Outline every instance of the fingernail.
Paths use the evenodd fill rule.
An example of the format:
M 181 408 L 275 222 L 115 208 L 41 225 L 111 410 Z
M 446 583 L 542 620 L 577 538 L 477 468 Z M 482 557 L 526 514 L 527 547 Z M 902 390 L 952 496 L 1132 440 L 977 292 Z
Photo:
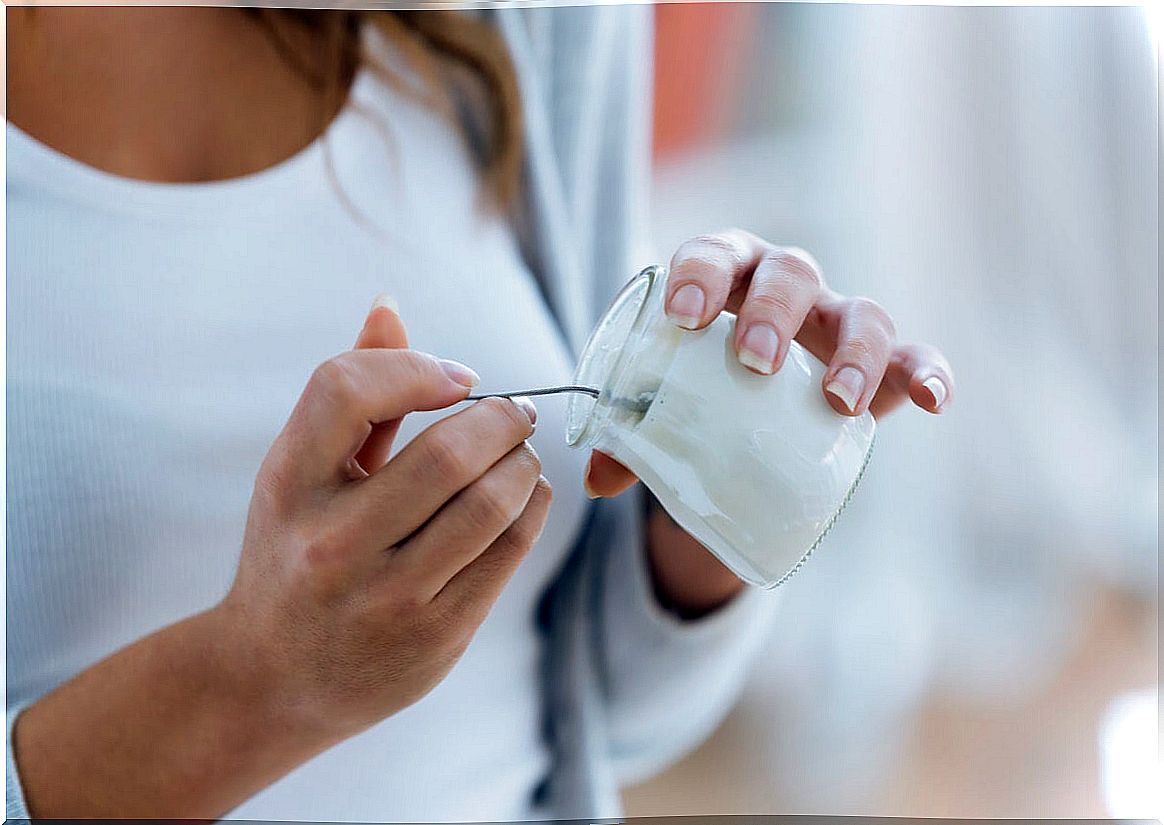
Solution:
M 861 371 L 853 367 L 847 366 L 840 369 L 826 387 L 826 391 L 838 398 L 850 412 L 855 412 L 857 404 L 865 385 L 865 380 Z
M 478 385 L 480 381 L 479 375 L 473 370 L 461 363 L 450 360 L 443 359 L 439 361 L 441 366 L 450 379 L 467 388 L 472 388 Z
M 923 386 L 930 392 L 933 397 L 935 410 L 940 410 L 947 397 L 947 390 L 943 381 L 936 376 L 932 376 L 923 382 Z
M 771 374 L 774 370 L 774 365 L 779 345 L 779 338 L 775 330 L 766 324 L 753 324 L 746 332 L 742 341 L 738 356 L 740 363 L 751 369 L 764 374 Z
M 706 304 L 706 300 L 703 290 L 695 284 L 685 284 L 672 295 L 667 307 L 667 313 L 674 323 L 685 329 L 695 329 L 701 321 Z
M 399 315 L 399 304 L 393 296 L 387 293 L 380 293 L 374 299 L 370 311 L 381 307 L 389 309 Z
M 514 396 L 510 399 L 525 413 L 529 420 L 531 425 L 536 425 L 537 417 L 537 411 L 535 405 L 529 397 L 523 396 Z

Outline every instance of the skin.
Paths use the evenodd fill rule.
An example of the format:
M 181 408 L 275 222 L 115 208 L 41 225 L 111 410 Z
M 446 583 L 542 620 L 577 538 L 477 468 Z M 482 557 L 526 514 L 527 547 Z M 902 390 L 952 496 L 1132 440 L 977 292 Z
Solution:
M 219 817 L 306 760 L 422 698 L 454 665 L 544 525 L 551 493 L 528 439 L 536 414 L 531 405 L 490 398 L 432 425 L 388 461 L 398 422 L 409 411 L 442 409 L 466 397 L 475 377 L 465 367 L 408 349 L 404 324 L 390 307 L 373 306 L 353 349 L 319 366 L 258 471 L 235 584 L 222 603 L 142 639 L 81 673 L 28 708 L 15 726 L 15 749 L 30 810 L 38 817 Z M 248 19 L 231 8 L 8 8 L 8 117 L 31 135 L 82 162 L 127 177 L 170 182 L 216 180 L 256 172 L 291 156 L 317 136 L 320 102 Z M 737 349 L 759 373 L 777 371 L 794 337 L 829 365 L 822 390 L 838 414 L 885 413 L 907 400 L 934 414 L 950 404 L 954 389 L 951 368 L 932 346 L 898 344 L 891 319 L 875 303 L 829 291 L 810 255 L 732 229 L 684 243 L 672 259 L 668 308 L 681 326 L 699 329 L 725 307 L 739 314 Z M 665 516 L 656 513 L 646 528 L 656 594 L 682 616 L 697 617 L 719 608 L 743 587 L 739 580 Z M 632 474 L 605 455 L 592 455 L 586 483 L 594 496 L 614 496 L 635 482 Z M 864 379 L 851 409 L 828 388 L 847 365 Z M 779 343 L 773 360 L 747 356 L 749 329 L 771 329 Z M 689 289 L 692 285 L 702 292 L 702 307 L 692 312 Z M 923 384 L 937 378 L 943 400 Z

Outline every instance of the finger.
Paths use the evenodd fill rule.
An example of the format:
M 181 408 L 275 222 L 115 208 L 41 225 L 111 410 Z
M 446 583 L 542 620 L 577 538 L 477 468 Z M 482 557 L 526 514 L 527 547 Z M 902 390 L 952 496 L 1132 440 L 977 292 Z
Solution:
M 821 292 L 823 280 L 818 266 L 812 257 L 802 250 L 782 247 L 772 247 L 763 256 L 752 275 L 745 299 L 740 307 L 733 341 L 739 361 L 751 370 L 763 374 L 770 374 L 779 369 L 790 345 Z
M 403 349 L 408 347 L 406 328 L 400 316 L 397 303 L 389 294 L 382 293 L 375 299 L 355 344 L 355 349 L 387 348 L 392 349 Z M 355 465 L 352 477 L 361 477 L 376 472 L 387 462 L 401 419 L 395 420 L 374 425 L 367 439 L 354 457 Z
M 847 305 L 847 299 L 825 286 L 821 290 L 816 302 L 807 315 L 801 326 L 794 339 L 825 365 L 830 362 L 836 349 L 840 334 L 840 327 Z
M 281 453 L 288 464 L 281 473 L 306 484 L 329 484 L 348 480 L 351 459 L 366 440 L 374 425 L 394 420 L 411 411 L 441 409 L 463 399 L 479 379 L 472 370 L 461 364 L 414 351 L 377 349 L 347 352 L 326 361 L 315 370 L 280 436 L 287 446 Z
M 665 306 L 667 314 L 677 325 L 686 329 L 699 329 L 712 322 L 727 305 L 733 290 L 745 283 L 769 247 L 763 240 L 742 230 L 734 229 L 719 233 L 698 236 L 681 244 L 670 262 Z
M 481 477 L 504 456 L 530 436 L 536 416 L 528 399 L 485 398 L 466 409 L 435 423 L 411 441 L 377 473 L 357 483 L 344 492 L 351 522 L 363 525 L 368 545 L 382 549 L 399 543 L 419 528 L 455 495 Z
M 459 492 L 425 525 L 394 552 L 390 561 L 395 575 L 399 575 L 403 583 L 427 601 L 434 597 L 454 576 L 475 559 L 518 519 L 524 510 L 540 476 L 541 464 L 531 447 L 524 443 L 512 450 L 477 480 Z
M 398 305 L 394 298 L 386 293 L 381 293 L 374 300 L 354 347 L 356 349 L 382 348 L 399 349 L 407 348 L 408 344 L 406 328 L 400 316 Z
M 470 632 L 481 624 L 521 562 L 540 536 L 544 528 L 552 497 L 550 485 L 544 477 L 539 478 L 522 514 L 492 545 L 451 579 L 433 601 L 434 607 L 466 623 Z
M 927 344 L 899 345 L 893 353 L 883 382 L 870 407 L 874 416 L 879 417 L 891 411 L 908 399 L 927 412 L 938 414 L 948 408 L 954 398 L 955 384 L 952 370 L 944 355 L 936 348 Z
M 634 473 L 604 453 L 594 451 L 591 455 L 584 476 L 584 487 L 590 498 L 609 497 L 616 496 L 632 486 L 638 480 Z
M 860 415 L 865 411 L 881 384 L 895 344 L 895 330 L 891 318 L 879 304 L 864 298 L 847 299 L 839 321 L 837 344 L 822 381 L 822 388 L 828 401 L 836 412 L 846 415 Z

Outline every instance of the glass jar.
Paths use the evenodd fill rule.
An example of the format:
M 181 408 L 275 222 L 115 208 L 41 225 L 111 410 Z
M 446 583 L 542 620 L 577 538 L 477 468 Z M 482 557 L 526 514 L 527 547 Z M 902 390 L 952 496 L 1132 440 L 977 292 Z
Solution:
M 875 427 L 872 415 L 842 416 L 831 409 L 820 390 L 826 366 L 794 341 L 779 373 L 766 377 L 741 366 L 732 347 L 736 317 L 725 311 L 701 331 L 679 329 L 665 314 L 666 268 L 655 265 L 644 270 L 620 291 L 588 340 L 577 369 L 575 383 L 601 389 L 597 398 L 575 394 L 568 403 L 567 444 L 602 451 L 630 469 L 646 484 L 672 518 L 746 582 L 772 589 L 796 572 L 821 541 L 859 482 L 871 452 Z

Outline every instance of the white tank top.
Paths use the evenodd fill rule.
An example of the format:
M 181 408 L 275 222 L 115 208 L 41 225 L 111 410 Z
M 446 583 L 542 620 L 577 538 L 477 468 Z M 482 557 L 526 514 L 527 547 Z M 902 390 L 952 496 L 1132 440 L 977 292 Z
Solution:
M 9 706 L 29 701 L 133 640 L 216 603 L 233 581 L 254 474 L 316 364 L 352 345 L 373 296 L 385 290 L 398 299 L 414 348 L 463 361 L 481 373 L 484 390 L 564 383 L 573 371 L 571 358 L 505 224 L 478 210 L 474 169 L 458 135 L 441 118 L 365 73 L 356 78 L 352 101 L 323 138 L 287 161 L 253 176 L 206 184 L 152 184 L 104 174 L 56 152 L 7 125 L 8 359 L 7 685 Z M 232 818 L 334 821 L 513 820 L 531 817 L 530 794 L 549 764 L 539 733 L 538 647 L 533 614 L 537 597 L 558 567 L 579 528 L 585 499 L 580 480 L 585 457 L 564 447 L 563 399 L 541 399 L 534 444 L 556 492 L 546 531 L 449 677 L 422 701 L 301 767 L 230 814 Z M 398 447 L 442 414 L 415 414 L 404 421 Z

